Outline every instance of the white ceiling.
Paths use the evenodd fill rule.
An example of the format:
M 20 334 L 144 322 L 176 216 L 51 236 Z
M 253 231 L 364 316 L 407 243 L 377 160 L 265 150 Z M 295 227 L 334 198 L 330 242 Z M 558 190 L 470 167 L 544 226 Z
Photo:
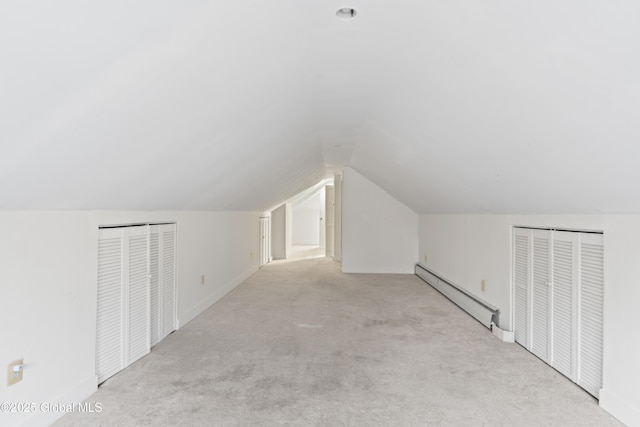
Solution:
M 524 2 L 463 0 L 333 1 L 186 0 L 88 1 L 3 0 L 0 9 L 0 209 L 144 209 L 263 210 L 287 199 L 348 164 L 419 213 L 591 213 L 640 212 L 637 184 L 640 180 L 640 41 L 640 2 L 629 0 L 611 2 L 582 0 Z M 358 9 L 358 17 L 349 23 L 336 19 L 335 11 L 345 5 Z

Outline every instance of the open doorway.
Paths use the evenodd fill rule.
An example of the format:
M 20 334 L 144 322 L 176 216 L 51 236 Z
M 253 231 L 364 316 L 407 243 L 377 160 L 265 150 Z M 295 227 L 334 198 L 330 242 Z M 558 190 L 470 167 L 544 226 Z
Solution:
M 326 179 L 293 197 L 278 207 L 270 211 L 271 241 L 271 256 L 273 260 L 301 259 L 316 257 L 333 256 L 334 243 L 333 212 L 334 207 L 333 198 L 333 179 Z M 330 199 L 327 204 L 327 198 L 330 194 Z M 330 210 L 331 215 L 327 215 Z
M 325 222 L 325 191 L 323 186 L 320 189 L 303 198 L 292 203 L 291 214 L 291 229 L 292 243 L 290 258 L 304 258 L 318 256 L 324 256 L 325 252 L 326 237 Z

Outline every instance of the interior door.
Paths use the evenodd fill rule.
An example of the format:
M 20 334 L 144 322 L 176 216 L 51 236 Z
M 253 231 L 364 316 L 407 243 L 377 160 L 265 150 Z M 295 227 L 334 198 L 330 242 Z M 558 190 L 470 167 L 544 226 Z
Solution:
M 260 267 L 270 262 L 270 242 L 269 221 L 269 217 L 262 217 L 259 219 L 260 259 Z
M 327 257 L 333 257 L 334 253 L 334 211 L 335 195 L 333 186 L 325 186 L 325 252 Z

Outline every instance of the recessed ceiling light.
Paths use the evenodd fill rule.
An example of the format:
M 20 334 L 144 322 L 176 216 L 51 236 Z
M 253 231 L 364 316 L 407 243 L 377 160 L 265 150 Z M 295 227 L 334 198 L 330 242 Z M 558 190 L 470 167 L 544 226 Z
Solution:
M 340 8 L 336 13 L 337 18 L 344 21 L 353 20 L 357 14 L 356 10 L 352 8 Z

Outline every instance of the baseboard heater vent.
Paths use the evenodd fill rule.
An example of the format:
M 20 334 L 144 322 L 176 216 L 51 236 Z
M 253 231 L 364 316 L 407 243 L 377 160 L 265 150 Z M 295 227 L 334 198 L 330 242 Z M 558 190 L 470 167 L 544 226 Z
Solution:
M 485 326 L 492 330 L 499 325 L 499 309 L 485 302 L 463 289 L 449 281 L 441 277 L 419 264 L 416 264 L 415 270 L 415 274 L 469 314 Z

